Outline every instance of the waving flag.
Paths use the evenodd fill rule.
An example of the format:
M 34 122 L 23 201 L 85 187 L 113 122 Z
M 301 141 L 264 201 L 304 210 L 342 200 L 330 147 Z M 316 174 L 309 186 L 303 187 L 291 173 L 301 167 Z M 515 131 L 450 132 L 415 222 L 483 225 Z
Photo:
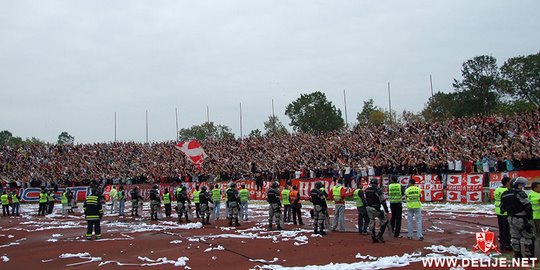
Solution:
M 196 166 L 198 170 L 202 171 L 201 166 L 204 160 L 207 156 L 199 141 L 195 140 L 190 140 L 192 141 L 180 142 L 175 145 L 175 148 L 179 150 L 184 153 L 191 162 Z

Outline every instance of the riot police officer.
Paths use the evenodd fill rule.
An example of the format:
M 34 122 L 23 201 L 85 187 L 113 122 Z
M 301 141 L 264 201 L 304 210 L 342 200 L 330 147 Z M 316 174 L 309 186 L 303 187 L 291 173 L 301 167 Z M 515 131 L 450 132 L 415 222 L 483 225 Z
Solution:
M 140 216 L 138 215 L 139 201 L 140 197 L 138 187 L 136 186 L 134 186 L 130 192 L 131 200 L 131 207 L 132 205 L 131 212 L 131 216 Z
M 535 236 L 532 224 L 530 220 L 533 218 L 533 214 L 532 207 L 527 195 L 523 190 L 527 183 L 527 179 L 522 177 L 518 177 L 511 180 L 510 185 L 511 189 L 504 192 L 501 197 L 501 204 L 500 209 L 501 213 L 508 213 L 508 221 L 510 229 L 511 243 L 514 253 L 514 258 L 521 258 L 524 256 L 530 258 L 534 257 L 535 252 L 535 248 L 534 244 Z M 522 253 L 520 241 L 524 239 L 525 249 Z
M 160 202 L 161 202 L 158 189 L 158 185 L 156 184 L 155 183 L 150 191 L 150 200 L 151 216 L 151 220 L 158 220 L 158 211 L 160 207 Z
M 188 197 L 187 194 L 187 189 L 184 185 L 180 185 L 176 190 L 175 195 L 177 201 L 177 205 L 176 210 L 178 214 L 178 221 L 182 223 L 182 217 L 184 214 L 186 221 L 186 222 L 190 222 L 189 216 L 188 215 L 188 211 L 189 205 L 191 202 Z
M 370 221 L 368 227 L 368 231 L 371 231 L 372 239 L 373 243 L 384 243 L 383 234 L 385 230 L 388 223 L 387 215 L 389 211 L 384 196 L 383 191 L 378 187 L 378 183 L 377 179 L 370 179 L 370 185 L 365 191 L 366 202 L 367 206 L 367 210 Z M 379 233 L 376 235 L 375 222 L 376 217 L 380 222 L 380 226 Z M 381 211 L 381 205 L 383 206 L 384 212 Z
M 210 210 L 209 203 L 212 203 L 212 200 L 209 193 L 208 194 L 207 188 L 206 186 L 202 186 L 199 195 L 198 193 L 199 199 L 199 205 L 200 215 L 202 219 L 202 223 L 203 225 L 207 224 L 210 225 L 209 221 L 210 215 Z
M 227 206 L 228 211 L 227 212 L 228 214 L 229 226 L 232 226 L 233 218 L 235 221 L 235 226 L 240 226 L 240 222 L 239 224 L 238 219 L 240 204 L 240 198 L 238 190 L 236 190 L 236 184 L 232 181 L 229 185 L 229 187 L 226 192 Z
M 269 229 L 272 230 L 273 228 L 273 222 L 275 219 L 276 226 L 278 230 L 282 230 L 281 223 L 281 205 L 279 187 L 280 186 L 278 182 L 273 182 L 270 187 L 270 188 L 267 193 L 267 201 L 269 204 Z
M 323 190 L 324 187 L 322 182 L 317 182 L 314 187 L 310 192 L 310 200 L 313 204 L 314 210 L 313 208 L 314 228 L 314 234 L 326 235 L 324 229 L 324 225 L 327 215 L 327 211 L 326 194 Z

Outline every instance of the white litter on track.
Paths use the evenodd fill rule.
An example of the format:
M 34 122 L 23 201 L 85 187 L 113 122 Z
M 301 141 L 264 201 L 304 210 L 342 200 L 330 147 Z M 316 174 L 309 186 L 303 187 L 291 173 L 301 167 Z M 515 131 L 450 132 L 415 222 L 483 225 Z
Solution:
M 356 258 L 370 261 L 364 261 L 353 263 L 332 263 L 324 265 L 310 265 L 304 266 L 286 267 L 278 265 L 259 265 L 254 268 L 256 269 L 289 270 L 345 270 L 368 269 L 382 269 L 407 266 L 413 263 L 420 262 L 425 258 L 443 257 L 452 258 L 469 258 L 490 259 L 490 256 L 480 253 L 469 251 L 466 248 L 453 246 L 447 247 L 439 245 L 431 245 L 433 246 L 423 248 L 432 252 L 422 256 L 422 253 L 418 252 L 410 254 L 406 253 L 400 256 L 395 255 L 393 256 L 377 257 L 369 255 L 356 254 Z M 259 261 L 263 263 L 271 263 L 273 262 Z
M 208 249 L 204 250 L 205 253 L 208 252 L 215 250 L 224 250 L 224 247 L 220 245 L 219 245 L 216 247 L 206 248 Z
M 101 261 L 103 259 L 100 257 L 93 257 L 87 252 L 83 253 L 76 253 L 78 254 L 66 253 L 62 254 L 58 257 L 61 259 L 76 258 L 87 260 L 82 262 L 74 263 L 66 265 L 67 266 L 75 266 L 89 263 Z
M 115 264 L 119 266 L 133 266 L 148 267 L 169 264 L 171 264 L 177 267 L 185 266 L 185 269 L 192 269 L 187 266 L 187 261 L 189 261 L 189 258 L 185 257 L 180 257 L 176 260 L 170 260 L 166 257 L 160 258 L 154 260 L 147 257 L 139 256 L 138 259 L 144 262 L 146 262 L 141 264 L 131 263 L 124 263 L 117 261 L 112 261 L 114 260 L 102 262 L 98 265 L 100 266 L 110 264 Z

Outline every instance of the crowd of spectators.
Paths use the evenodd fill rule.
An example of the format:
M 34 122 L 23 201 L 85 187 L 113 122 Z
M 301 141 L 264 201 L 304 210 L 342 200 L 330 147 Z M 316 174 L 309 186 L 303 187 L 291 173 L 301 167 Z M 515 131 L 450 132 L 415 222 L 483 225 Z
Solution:
M 0 151 L 0 180 L 10 182 L 15 181 L 24 185 L 39 186 L 45 183 L 72 186 L 106 181 L 132 183 L 183 181 L 227 181 L 233 179 L 249 178 L 258 180 L 327 177 L 348 177 L 389 174 L 405 175 L 430 173 L 443 174 L 450 172 L 486 172 L 540 169 L 539 133 L 540 129 L 540 110 L 534 112 L 502 116 L 461 118 L 432 123 L 418 121 L 382 126 L 361 126 L 352 131 L 342 131 L 323 134 L 296 133 L 272 136 L 253 137 L 233 140 L 206 140 L 201 142 L 208 156 L 200 171 L 186 160 L 182 153 L 175 149 L 173 141 L 152 143 L 120 142 L 66 145 L 30 145 L 15 147 L 1 146 Z

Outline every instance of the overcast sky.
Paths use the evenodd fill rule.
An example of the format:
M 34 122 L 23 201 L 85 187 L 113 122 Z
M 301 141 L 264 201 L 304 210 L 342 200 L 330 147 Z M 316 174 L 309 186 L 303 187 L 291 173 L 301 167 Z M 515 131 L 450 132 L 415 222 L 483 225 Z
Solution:
M 321 90 L 339 108 L 344 111 L 343 89 L 347 92 L 348 121 L 353 123 L 365 100 L 373 98 L 377 106 L 388 108 L 387 82 L 391 83 L 392 107 L 400 113 L 403 109 L 419 112 L 430 97 L 429 74 L 433 76 L 434 91 L 452 92 L 451 80 L 461 77 L 461 64 L 472 57 L 485 54 L 494 56 L 500 65 L 510 57 L 540 52 L 539 18 L 540 1 L 335 1 L 258 1 L 254 0 L 202 1 L 10 1 L 0 0 L 0 130 L 8 130 L 21 138 L 35 137 L 53 143 L 63 130 L 75 137 L 76 144 L 114 141 L 114 113 L 117 112 L 117 140 L 145 142 L 145 110 L 149 111 L 149 141 L 173 140 L 175 136 L 175 108 L 178 108 L 180 129 L 206 122 L 206 109 L 209 105 L 210 121 L 231 127 L 236 136 L 240 136 L 239 103 L 243 105 L 243 135 L 257 128 L 263 131 L 263 124 L 272 112 L 271 102 L 273 98 L 276 114 L 287 127 L 290 121 L 284 114 L 285 107 L 302 94 Z

